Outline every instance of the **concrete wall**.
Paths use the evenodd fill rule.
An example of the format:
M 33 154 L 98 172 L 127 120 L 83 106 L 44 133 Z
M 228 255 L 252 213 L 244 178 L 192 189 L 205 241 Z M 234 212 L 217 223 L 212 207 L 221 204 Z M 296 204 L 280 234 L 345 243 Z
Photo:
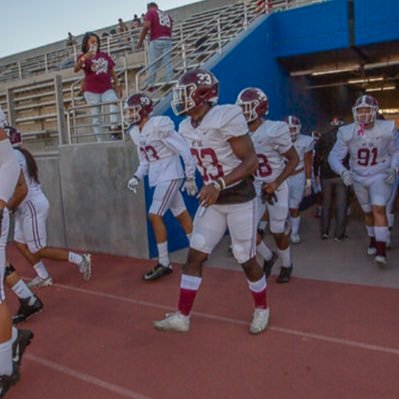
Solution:
M 90 144 L 75 146 L 62 146 L 59 150 L 59 155 L 37 157 L 43 189 L 49 199 L 51 207 L 48 224 L 49 245 L 73 248 L 117 255 L 148 257 L 147 230 L 143 187 L 140 187 L 136 196 L 126 188 L 127 182 L 133 173 L 137 164 L 137 155 L 131 143 L 116 143 Z

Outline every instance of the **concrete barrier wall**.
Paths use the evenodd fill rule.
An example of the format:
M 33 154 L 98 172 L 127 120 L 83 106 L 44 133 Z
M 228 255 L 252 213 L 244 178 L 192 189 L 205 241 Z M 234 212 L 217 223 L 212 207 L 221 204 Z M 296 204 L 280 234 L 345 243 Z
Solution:
M 126 186 L 136 167 L 138 161 L 136 152 L 131 143 L 119 142 L 60 147 L 58 156 L 37 156 L 38 166 L 39 164 L 42 187 L 49 199 L 51 207 L 48 224 L 49 245 L 73 248 L 117 255 L 134 256 L 144 258 L 148 257 L 147 229 L 146 220 L 144 190 L 141 186 L 136 195 L 127 190 Z

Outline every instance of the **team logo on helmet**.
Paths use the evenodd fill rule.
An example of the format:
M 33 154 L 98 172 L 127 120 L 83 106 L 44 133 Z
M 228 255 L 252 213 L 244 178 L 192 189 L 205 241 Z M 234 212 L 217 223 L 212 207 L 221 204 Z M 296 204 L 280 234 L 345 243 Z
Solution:
M 127 98 L 124 105 L 124 118 L 125 122 L 128 126 L 133 125 L 139 124 L 143 118 L 147 117 L 152 112 L 153 108 L 153 104 L 151 99 L 146 94 L 142 93 L 135 93 Z
M 258 88 L 254 88 L 250 87 L 242 90 L 239 94 L 236 100 L 236 104 L 242 107 L 244 115 L 247 121 L 247 122 L 251 122 L 268 114 L 268 99 L 266 95 L 262 90 Z

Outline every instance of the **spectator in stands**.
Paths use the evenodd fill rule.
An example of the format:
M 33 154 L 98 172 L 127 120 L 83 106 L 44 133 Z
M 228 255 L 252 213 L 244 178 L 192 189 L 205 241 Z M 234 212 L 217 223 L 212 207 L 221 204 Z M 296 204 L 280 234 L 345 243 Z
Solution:
M 122 18 L 119 18 L 118 21 L 118 25 L 117 32 L 120 34 L 128 31 L 128 29 L 127 25 L 123 22 Z
M 142 26 L 141 20 L 136 13 L 135 15 L 134 13 L 134 18 L 132 19 L 131 26 L 131 30 L 137 29 L 138 28 Z
M 317 177 L 320 174 L 322 193 L 321 228 L 321 239 L 328 239 L 331 221 L 333 204 L 333 199 L 335 196 L 335 231 L 334 236 L 336 241 L 342 241 L 345 237 L 347 221 L 347 204 L 348 190 L 340 177 L 331 168 L 328 162 L 328 157 L 337 139 L 338 128 L 345 123 L 339 118 L 334 118 L 331 122 L 331 129 L 321 135 L 315 146 L 315 154 L 313 163 L 314 169 L 314 173 Z M 343 163 L 348 166 L 348 159 Z
M 70 48 L 74 47 L 77 43 L 76 39 L 72 34 L 71 32 L 68 32 L 68 36 L 66 42 L 66 46 Z
M 101 120 L 101 103 L 106 102 L 116 102 L 110 105 L 110 118 L 111 126 L 110 128 L 113 140 L 117 138 L 116 133 L 120 124 L 120 116 L 119 107 L 116 103 L 122 96 L 122 90 L 121 83 L 114 69 L 115 63 L 107 53 L 100 51 L 100 38 L 94 32 L 87 32 L 82 40 L 81 53 L 76 61 L 74 71 L 78 72 L 83 69 L 85 75 L 84 84 L 82 88 L 86 102 L 91 106 L 90 110 L 92 115 L 93 128 L 98 142 L 104 141 L 103 127 Z
M 166 12 L 159 10 L 157 4 L 153 2 L 147 4 L 148 10 L 144 20 L 143 28 L 138 41 L 136 45 L 136 49 L 140 49 L 148 32 L 150 33 L 150 40 L 148 48 L 148 63 L 149 65 L 147 83 L 149 92 L 153 90 L 152 86 L 155 80 L 156 71 L 162 66 L 165 68 L 166 76 L 165 80 L 170 81 L 173 77 L 173 68 L 171 59 L 172 37 L 172 26 L 173 22 L 171 17 Z M 154 61 L 163 55 L 160 61 L 154 64 Z

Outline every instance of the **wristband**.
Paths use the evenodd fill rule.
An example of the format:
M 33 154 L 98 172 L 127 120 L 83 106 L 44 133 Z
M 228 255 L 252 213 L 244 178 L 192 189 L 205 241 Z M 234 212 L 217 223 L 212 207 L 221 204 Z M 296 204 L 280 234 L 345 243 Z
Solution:
M 218 181 L 218 180 L 214 181 L 213 180 L 213 184 L 216 189 L 220 192 L 222 191 L 222 188 Z
M 306 180 L 306 186 L 311 186 L 311 179 L 309 178 L 307 179 Z
M 217 181 L 221 188 L 221 190 L 224 190 L 226 188 L 226 184 L 223 178 L 221 178 L 223 177 L 219 178 L 215 181 Z

